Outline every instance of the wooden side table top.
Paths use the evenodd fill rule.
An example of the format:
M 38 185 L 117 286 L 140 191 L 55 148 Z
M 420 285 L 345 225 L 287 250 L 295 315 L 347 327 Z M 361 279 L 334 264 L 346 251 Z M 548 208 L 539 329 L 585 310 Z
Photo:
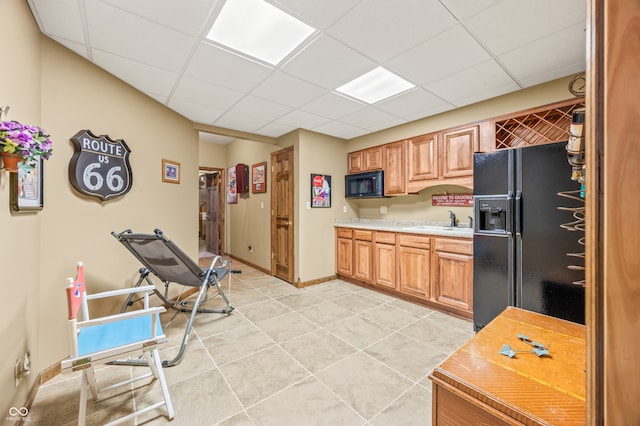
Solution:
M 585 398 L 586 387 L 585 326 L 513 307 L 509 307 L 431 373 L 430 377 L 436 385 L 444 385 L 463 393 L 524 424 L 584 425 L 586 419 Z M 513 359 L 499 353 L 504 343 L 516 350 L 529 350 L 533 348 L 517 337 L 520 333 L 530 339 L 548 346 L 550 355 L 539 357 L 532 353 L 518 353 Z

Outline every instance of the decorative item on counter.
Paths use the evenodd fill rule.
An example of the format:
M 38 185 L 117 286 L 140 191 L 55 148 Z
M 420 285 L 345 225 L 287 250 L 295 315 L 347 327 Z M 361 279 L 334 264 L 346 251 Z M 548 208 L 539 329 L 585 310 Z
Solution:
M 432 206 L 443 206 L 464 207 L 473 206 L 473 201 L 474 199 L 473 194 L 447 194 L 446 192 L 443 194 L 436 194 L 432 196 Z
M 546 345 L 533 341 L 526 336 L 522 334 L 518 334 L 518 338 L 522 341 L 533 347 L 532 349 L 528 350 L 516 350 L 512 349 L 510 345 L 503 344 L 501 349 L 499 353 L 514 359 L 517 353 L 533 353 L 540 357 L 547 355 L 550 355 L 548 348 L 548 345 Z
M 0 157 L 2 157 L 4 169 L 13 173 L 17 173 L 19 169 L 28 171 L 33 169 L 36 164 L 42 159 L 48 159 L 52 153 L 52 143 L 48 135 L 44 130 L 37 126 L 24 124 L 17 121 L 0 121 Z M 0 116 L 7 113 L 9 107 L 0 108 Z

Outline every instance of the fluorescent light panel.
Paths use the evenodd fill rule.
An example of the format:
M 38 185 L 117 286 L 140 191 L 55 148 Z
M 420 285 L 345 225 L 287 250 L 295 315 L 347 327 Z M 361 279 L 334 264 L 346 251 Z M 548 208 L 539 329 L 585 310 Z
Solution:
M 337 91 L 367 103 L 372 104 L 412 88 L 416 86 L 382 67 L 378 67 L 373 70 L 336 89 Z
M 263 0 L 227 0 L 206 38 L 263 61 L 275 66 L 313 33 L 315 29 Z

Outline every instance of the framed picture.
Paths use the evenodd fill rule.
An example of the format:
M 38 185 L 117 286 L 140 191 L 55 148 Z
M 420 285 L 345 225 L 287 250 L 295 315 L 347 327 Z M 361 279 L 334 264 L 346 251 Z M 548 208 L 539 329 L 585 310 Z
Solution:
M 228 181 L 227 190 L 227 204 L 236 204 L 238 201 L 237 182 L 236 171 L 236 167 L 230 167 L 227 172 L 228 176 L 227 183 Z
M 331 176 L 319 174 L 311 174 L 311 207 L 319 207 L 324 208 L 331 207 Z
M 43 161 L 42 159 L 35 164 L 33 169 L 27 171 L 19 169 L 17 173 L 10 173 L 10 210 L 13 212 L 25 212 L 38 211 L 43 209 Z
M 266 193 L 266 162 L 261 162 L 251 166 L 252 192 L 255 193 Z
M 179 184 L 180 182 L 180 163 L 164 159 L 162 161 L 162 182 L 174 183 Z

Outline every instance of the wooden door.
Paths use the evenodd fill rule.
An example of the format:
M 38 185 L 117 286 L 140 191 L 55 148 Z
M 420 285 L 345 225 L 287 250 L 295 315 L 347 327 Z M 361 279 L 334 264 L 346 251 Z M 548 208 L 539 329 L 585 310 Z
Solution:
M 396 248 L 395 244 L 378 243 L 376 242 L 374 247 L 375 265 L 375 272 L 374 274 L 375 284 L 391 289 L 396 289 Z
M 293 147 L 289 147 L 271 154 L 272 173 L 271 184 L 271 273 L 275 276 L 291 283 L 294 282 L 294 168 L 294 154 Z
M 348 153 L 348 174 L 352 174 L 361 172 L 364 170 L 363 159 L 363 155 L 362 151 L 357 151 L 355 152 Z
M 429 298 L 430 272 L 430 252 L 428 249 L 403 246 L 398 246 L 398 253 L 399 270 L 398 281 L 398 290 L 402 292 L 423 298 Z
M 354 240 L 353 257 L 353 277 L 359 280 L 371 283 L 373 280 L 372 270 L 373 264 L 373 244 L 371 240 L 367 241 L 359 240 Z
M 473 171 L 473 155 L 479 144 L 479 126 L 475 125 L 443 132 L 441 140 L 442 144 L 440 158 L 442 162 L 441 169 L 442 171 L 441 176 L 445 178 L 472 175 Z
M 378 146 L 373 148 L 365 149 L 362 153 L 362 160 L 364 164 L 364 171 L 378 170 L 383 169 L 383 150 L 382 146 Z
M 205 239 L 206 249 L 208 252 L 221 255 L 225 253 L 224 232 L 224 173 L 220 170 L 214 171 L 211 173 L 206 173 L 205 178 L 207 195 L 205 212 Z

